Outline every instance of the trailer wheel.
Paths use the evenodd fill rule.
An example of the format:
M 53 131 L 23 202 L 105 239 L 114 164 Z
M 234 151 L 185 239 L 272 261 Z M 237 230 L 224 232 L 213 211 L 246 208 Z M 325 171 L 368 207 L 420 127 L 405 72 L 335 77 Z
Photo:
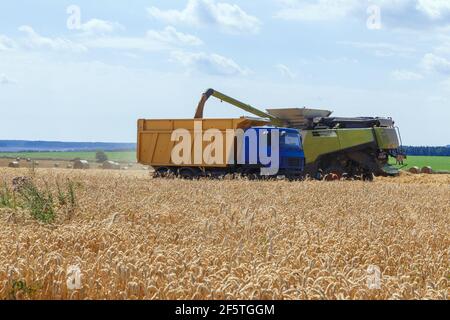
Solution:
M 301 177 L 297 175 L 290 174 L 285 176 L 285 180 L 290 181 L 288 182 L 300 181 L 301 179 Z
M 374 174 L 371 172 L 367 172 L 369 173 L 364 173 L 362 176 L 362 180 L 364 181 L 368 181 L 370 182 L 374 180 Z
M 154 173 L 153 176 L 155 178 L 163 178 L 168 177 L 171 171 L 169 168 L 165 167 L 158 167 L 160 168 L 156 168 Z
M 257 180 L 261 178 L 259 169 L 251 168 L 246 168 L 241 171 L 241 176 L 249 180 Z
M 180 168 L 178 172 L 179 177 L 183 179 L 190 180 L 195 179 L 193 178 L 198 177 L 198 174 L 195 173 L 193 169 L 189 168 Z

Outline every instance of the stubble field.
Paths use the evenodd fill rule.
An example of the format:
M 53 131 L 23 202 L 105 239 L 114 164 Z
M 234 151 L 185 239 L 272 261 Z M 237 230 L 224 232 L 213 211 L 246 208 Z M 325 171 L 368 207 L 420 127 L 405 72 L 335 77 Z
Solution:
M 19 195 L 14 194 L 14 204 L 0 206 L 0 299 L 413 299 L 448 299 L 450 229 L 450 175 L 404 175 L 398 178 L 380 178 L 372 183 L 353 181 L 331 182 L 260 182 L 240 180 L 220 181 L 191 181 L 151 179 L 148 173 L 139 171 L 119 172 L 94 170 L 82 171 L 55 169 L 37 169 L 32 180 L 37 186 L 54 194 L 56 220 L 51 223 L 39 222 L 30 215 L 30 209 L 20 205 Z M 70 210 L 58 204 L 58 185 L 64 186 L 69 180 L 74 185 L 76 205 Z M 0 182 L 12 189 L 12 178 L 33 174 L 27 169 L 0 168 Z

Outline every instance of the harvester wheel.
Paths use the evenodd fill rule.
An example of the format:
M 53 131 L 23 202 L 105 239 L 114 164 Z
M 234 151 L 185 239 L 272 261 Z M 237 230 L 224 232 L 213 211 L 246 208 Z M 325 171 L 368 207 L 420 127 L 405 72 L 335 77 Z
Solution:
M 330 181 L 341 180 L 344 175 L 344 169 L 336 165 L 334 165 L 325 169 L 323 173 L 324 173 L 324 178 L 326 181 Z
M 325 175 L 324 180 L 327 181 L 335 181 L 340 180 L 340 178 L 337 174 L 333 173 L 329 173 Z

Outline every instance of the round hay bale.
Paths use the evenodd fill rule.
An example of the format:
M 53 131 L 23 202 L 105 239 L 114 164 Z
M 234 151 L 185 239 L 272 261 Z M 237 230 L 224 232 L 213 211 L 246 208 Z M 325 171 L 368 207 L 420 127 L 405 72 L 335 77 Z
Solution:
M 122 168 L 122 170 L 128 170 L 129 168 L 125 166 L 125 167 Z
M 37 161 L 33 161 L 32 165 L 33 164 L 35 166 L 39 166 L 39 162 Z
M 420 169 L 416 166 L 412 167 L 408 170 L 408 171 L 413 174 L 418 174 L 420 173 Z
M 112 161 L 105 161 L 104 163 L 103 161 L 102 167 L 103 169 L 114 170 L 120 170 L 120 164 L 116 162 Z
M 71 164 L 67 164 L 66 168 L 68 169 L 72 169 L 72 165 Z
M 19 162 L 15 161 L 11 162 L 8 164 L 8 167 L 13 168 L 19 168 L 20 166 Z
M 426 174 L 431 174 L 433 173 L 433 169 L 430 166 L 426 166 L 421 169 L 421 173 Z
M 31 162 L 31 158 L 27 158 L 26 160 L 27 162 Z
M 20 162 L 21 160 L 20 156 L 19 158 L 18 156 L 16 159 L 17 162 Z
M 73 164 L 73 168 L 76 169 L 80 169 L 85 170 L 90 168 L 89 162 L 86 160 L 75 160 Z

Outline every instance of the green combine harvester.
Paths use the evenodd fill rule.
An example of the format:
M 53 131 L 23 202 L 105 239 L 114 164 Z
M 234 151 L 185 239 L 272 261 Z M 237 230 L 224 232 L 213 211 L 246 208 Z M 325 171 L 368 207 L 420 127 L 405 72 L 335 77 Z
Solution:
M 394 176 L 399 174 L 399 170 L 389 164 L 389 157 L 396 157 L 403 154 L 401 146 L 401 138 L 399 130 L 392 118 L 364 117 L 347 118 L 337 117 L 331 117 L 332 111 L 302 108 L 270 109 L 264 112 L 219 92 L 210 88 L 203 94 L 196 111 L 195 119 L 203 118 L 203 114 L 205 103 L 211 96 L 231 104 L 245 111 L 265 119 L 272 125 L 300 129 L 303 137 L 303 144 L 306 160 L 305 173 L 312 177 L 322 177 L 330 174 L 338 178 L 350 178 L 361 177 L 366 180 L 370 180 L 375 176 Z

